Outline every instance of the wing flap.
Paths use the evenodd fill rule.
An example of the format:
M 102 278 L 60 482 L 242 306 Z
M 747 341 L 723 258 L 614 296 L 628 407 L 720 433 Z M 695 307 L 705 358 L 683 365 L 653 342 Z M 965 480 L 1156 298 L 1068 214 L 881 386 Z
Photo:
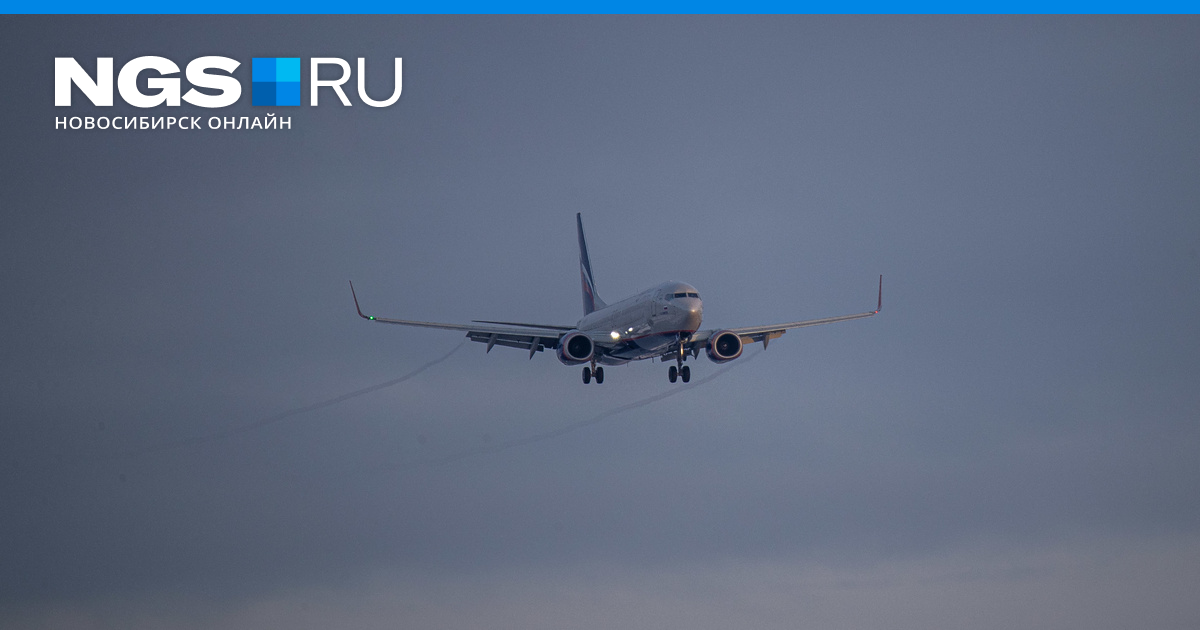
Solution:
M 536 344 L 536 351 L 540 351 L 544 348 L 557 348 L 557 337 L 532 336 L 528 334 L 522 335 L 514 333 L 502 334 L 474 331 L 469 331 L 466 336 L 471 340 L 496 346 L 501 346 L 529 350 Z
M 541 324 L 484 320 L 472 320 L 473 323 L 488 324 L 492 324 L 525 328 L 548 330 L 570 331 L 575 329 L 571 326 L 565 326 Z

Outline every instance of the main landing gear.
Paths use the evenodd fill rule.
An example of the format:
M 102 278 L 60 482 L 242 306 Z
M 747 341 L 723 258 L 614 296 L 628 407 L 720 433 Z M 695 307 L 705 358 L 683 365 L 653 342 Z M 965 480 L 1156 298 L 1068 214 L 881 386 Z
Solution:
M 680 378 L 684 383 L 688 383 L 690 380 L 690 367 L 685 365 L 680 367 L 674 366 L 669 367 L 668 375 L 670 383 L 674 383 Z
M 584 383 L 589 384 L 594 377 L 597 384 L 602 384 L 604 380 L 604 371 L 602 367 L 587 367 L 585 366 L 582 371 L 582 378 Z

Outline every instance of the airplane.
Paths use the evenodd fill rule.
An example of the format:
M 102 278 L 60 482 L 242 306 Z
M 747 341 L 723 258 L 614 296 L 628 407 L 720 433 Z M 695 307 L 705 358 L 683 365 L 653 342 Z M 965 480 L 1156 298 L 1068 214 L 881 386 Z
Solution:
M 584 316 L 573 326 L 551 325 L 483 320 L 473 320 L 472 324 L 453 324 L 375 317 L 362 313 L 351 281 L 352 296 L 359 316 L 369 321 L 410 326 L 464 331 L 471 341 L 485 343 L 487 353 L 496 345 L 528 350 L 530 359 L 544 349 L 553 349 L 564 365 L 588 364 L 582 370 L 583 383 L 604 383 L 605 373 L 601 365 L 616 366 L 632 361 L 658 358 L 663 362 L 674 361 L 667 372 L 670 383 L 690 381 L 691 371 L 685 360 L 697 357 L 702 349 L 714 363 L 725 363 L 741 357 L 746 343 L 762 342 L 765 350 L 770 340 L 778 338 L 791 329 L 872 317 L 880 312 L 882 305 L 882 274 L 880 278 L 876 309 L 870 312 L 770 325 L 714 330 L 699 330 L 702 320 L 702 301 L 696 288 L 683 282 L 665 282 L 614 304 L 608 305 L 597 295 L 580 214 L 576 214 Z

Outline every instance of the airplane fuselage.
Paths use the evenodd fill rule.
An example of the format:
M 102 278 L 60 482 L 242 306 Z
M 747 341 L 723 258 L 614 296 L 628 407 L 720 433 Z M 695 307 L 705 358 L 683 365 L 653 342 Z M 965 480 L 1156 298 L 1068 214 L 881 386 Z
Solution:
M 619 365 L 629 361 L 662 356 L 672 343 L 677 343 L 681 334 L 685 339 L 700 328 L 702 320 L 702 300 L 693 286 L 678 282 L 666 282 L 626 299 L 585 315 L 577 324 L 577 330 L 596 340 L 605 340 L 615 344 L 611 352 L 597 358 L 598 362 L 610 365 Z

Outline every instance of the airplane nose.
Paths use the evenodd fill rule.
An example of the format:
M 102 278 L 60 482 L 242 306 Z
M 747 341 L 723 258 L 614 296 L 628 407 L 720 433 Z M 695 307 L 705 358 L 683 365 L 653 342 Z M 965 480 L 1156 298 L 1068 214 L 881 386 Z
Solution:
M 687 310 L 687 327 L 693 330 L 699 329 L 702 321 L 702 308 L 699 304 Z

